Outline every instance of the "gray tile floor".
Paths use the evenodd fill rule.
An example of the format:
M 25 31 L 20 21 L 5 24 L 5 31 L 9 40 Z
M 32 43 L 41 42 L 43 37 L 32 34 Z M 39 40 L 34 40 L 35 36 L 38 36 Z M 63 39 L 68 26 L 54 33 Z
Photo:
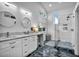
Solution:
M 29 57 L 77 57 L 74 55 L 74 53 L 72 53 L 70 49 L 72 48 L 70 47 L 70 49 L 68 49 L 69 47 L 67 48 L 67 46 L 66 46 L 66 48 L 61 48 L 58 50 L 56 48 L 54 48 L 54 45 L 51 45 L 54 44 L 54 41 L 49 41 L 49 42 L 46 42 L 45 46 L 42 47 L 38 47 L 38 49 L 31 54 L 29 55 Z M 71 46 L 71 45 L 69 45 L 69 43 L 66 44 L 64 43 L 65 45 L 68 45 Z M 48 44 L 49 43 L 49 44 Z M 51 44 L 50 43 L 51 43 Z M 62 44 L 63 44 L 63 43 Z M 59 48 L 59 47 L 58 47 Z

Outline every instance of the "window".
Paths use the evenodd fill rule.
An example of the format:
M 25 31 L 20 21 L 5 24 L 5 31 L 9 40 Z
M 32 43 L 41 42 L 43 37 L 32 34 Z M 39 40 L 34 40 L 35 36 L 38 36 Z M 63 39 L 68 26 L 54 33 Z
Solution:
M 54 12 L 53 10 L 53 16 L 54 24 L 59 24 L 59 10 L 55 10 Z
M 58 24 L 59 22 L 59 21 L 58 17 L 55 17 L 54 20 L 54 24 Z

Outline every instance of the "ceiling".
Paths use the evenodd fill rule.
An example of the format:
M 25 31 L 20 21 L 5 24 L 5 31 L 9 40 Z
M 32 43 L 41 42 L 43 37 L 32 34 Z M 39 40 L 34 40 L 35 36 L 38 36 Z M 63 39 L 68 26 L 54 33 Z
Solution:
M 53 11 L 57 10 L 61 11 L 59 10 L 66 10 L 70 9 L 73 10 L 76 4 L 76 2 L 43 2 L 39 4 L 42 4 L 43 8 L 44 6 L 48 13 L 49 13 Z M 50 6 L 49 8 L 49 4 L 52 4 L 51 8 Z
M 34 9 L 39 8 L 37 3 L 33 2 L 8 2 L 11 3 L 19 7 L 26 9 Z
M 49 14 L 57 10 L 58 11 L 61 13 L 61 11 L 65 10 L 70 10 L 70 12 L 72 12 L 76 4 L 76 2 L 12 2 L 15 4 L 24 8 L 31 10 L 33 12 L 34 11 L 38 11 L 40 8 L 41 5 L 45 10 L 45 12 L 46 10 L 48 14 L 49 12 Z M 53 6 L 49 7 L 49 5 L 50 4 Z M 64 11 L 64 12 L 65 12 L 66 11 Z
M 76 4 L 76 2 L 13 2 L 13 3 L 22 7 L 24 7 L 28 9 L 29 9 L 30 6 L 30 9 L 35 9 L 36 11 L 38 7 L 39 10 L 39 6 L 37 5 L 41 5 L 47 12 L 48 13 L 49 13 L 53 12 L 57 10 L 58 11 L 67 10 L 71 10 L 71 12 L 72 12 Z M 49 4 L 52 4 L 51 8 L 50 6 L 49 8 Z

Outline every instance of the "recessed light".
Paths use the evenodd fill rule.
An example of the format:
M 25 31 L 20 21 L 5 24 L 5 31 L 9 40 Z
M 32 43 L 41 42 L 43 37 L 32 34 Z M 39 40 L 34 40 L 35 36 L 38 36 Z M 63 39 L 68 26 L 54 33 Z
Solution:
M 60 4 L 63 2 L 58 2 Z
M 49 4 L 49 7 L 52 7 L 52 4 Z

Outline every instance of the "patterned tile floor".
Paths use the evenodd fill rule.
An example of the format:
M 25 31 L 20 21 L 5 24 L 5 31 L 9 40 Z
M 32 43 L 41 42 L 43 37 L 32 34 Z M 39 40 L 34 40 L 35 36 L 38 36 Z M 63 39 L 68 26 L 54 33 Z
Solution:
M 67 49 L 66 47 L 66 49 L 62 48 L 61 48 L 58 50 L 52 46 L 50 45 L 46 45 L 45 43 L 45 46 L 41 47 L 37 47 L 39 48 L 28 56 L 29 57 L 77 57 L 73 54 L 75 53 L 72 53 L 72 51 Z
M 29 56 L 30 57 L 77 57 L 75 55 L 68 51 L 61 49 L 60 50 L 58 53 L 57 49 L 54 48 L 50 46 L 45 45 L 44 47 L 40 47 Z

